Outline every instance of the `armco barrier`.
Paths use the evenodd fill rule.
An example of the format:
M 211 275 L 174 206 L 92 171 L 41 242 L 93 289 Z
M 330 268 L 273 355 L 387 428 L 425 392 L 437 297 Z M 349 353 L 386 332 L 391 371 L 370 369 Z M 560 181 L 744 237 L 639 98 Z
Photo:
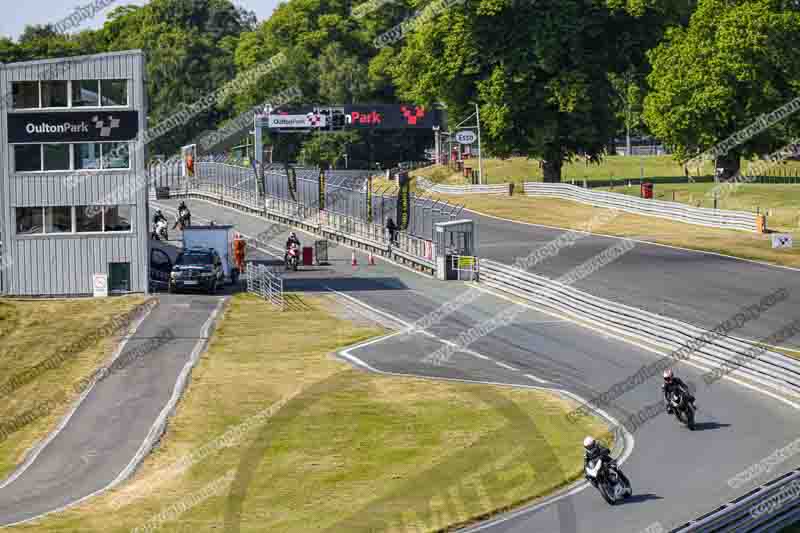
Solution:
M 721 210 L 694 207 L 671 202 L 639 198 L 617 193 L 593 191 L 568 184 L 525 182 L 524 187 L 525 194 L 531 196 L 544 196 L 570 200 L 606 208 L 617 209 L 635 214 L 663 218 L 693 224 L 728 229 L 758 232 L 757 214 L 748 212 Z
M 443 194 L 461 195 L 468 194 L 493 194 L 510 196 L 513 191 L 513 184 L 508 183 L 495 185 L 450 185 L 436 184 L 423 177 L 417 177 L 416 181 L 418 188 L 427 192 L 431 192 Z
M 746 494 L 731 501 L 698 518 L 671 530 L 670 533 L 703 533 L 776 532 L 800 520 L 800 499 L 798 492 L 800 481 L 800 469 L 797 469 L 752 490 Z
M 708 332 L 701 328 L 681 321 L 592 296 L 568 285 L 493 261 L 481 258 L 479 268 L 480 282 L 496 289 L 556 310 L 583 320 L 596 322 L 625 336 L 634 338 L 674 350 L 705 337 Z M 752 381 L 786 395 L 800 397 L 800 362 L 783 354 L 767 350 L 753 358 L 747 357 L 754 344 L 726 336 L 722 336 L 703 343 L 691 354 L 690 359 L 710 368 L 725 370 L 728 365 L 739 364 L 729 374 Z
M 399 231 L 395 245 L 390 245 L 389 240 L 382 227 L 376 224 L 370 224 L 358 219 L 337 213 L 333 213 L 287 200 L 268 196 L 259 203 L 256 191 L 196 180 L 170 190 L 170 198 L 187 197 L 211 201 L 250 213 L 256 214 L 285 225 L 298 227 L 306 231 L 355 248 L 371 251 L 376 254 L 412 267 L 426 274 L 435 275 L 434 249 L 432 241 L 414 237 Z
M 674 349 L 678 349 L 700 339 L 709 339 L 698 347 L 688 358 L 712 369 L 724 369 L 726 364 L 732 364 L 732 375 L 762 385 L 782 395 L 793 397 L 800 396 L 800 361 L 776 352 L 764 350 L 756 357 L 744 357 L 753 344 L 725 336 L 714 338 L 706 335 L 707 331 L 687 323 L 595 297 L 564 284 L 486 259 L 480 259 L 479 272 L 480 283 L 514 296 L 583 320 L 602 324 L 607 328 L 627 337 Z M 780 527 L 800 520 L 800 489 L 795 499 L 769 512 L 752 512 L 758 505 L 768 501 L 792 483 L 799 482 L 795 486 L 800 487 L 800 469 L 796 470 L 758 488 L 672 531 L 671 533 L 754 532 L 780 531 Z

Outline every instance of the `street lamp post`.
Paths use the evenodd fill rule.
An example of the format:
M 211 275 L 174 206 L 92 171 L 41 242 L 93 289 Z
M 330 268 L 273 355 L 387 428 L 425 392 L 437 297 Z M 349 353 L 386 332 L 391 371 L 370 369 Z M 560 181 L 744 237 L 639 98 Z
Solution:
M 479 155 L 478 153 L 479 161 L 479 184 L 483 184 L 483 174 L 482 155 L 480 126 L 479 107 L 477 103 L 475 103 L 476 115 L 477 125 L 478 141 L 478 145 Z

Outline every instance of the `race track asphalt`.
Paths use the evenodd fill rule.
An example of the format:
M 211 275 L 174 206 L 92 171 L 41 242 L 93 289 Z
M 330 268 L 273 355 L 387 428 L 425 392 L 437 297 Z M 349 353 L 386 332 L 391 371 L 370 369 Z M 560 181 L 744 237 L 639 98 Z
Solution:
M 698 431 L 691 432 L 663 413 L 636 430 L 634 451 L 622 467 L 634 486 L 634 498 L 617 507 L 609 507 L 593 488 L 568 497 L 575 511 L 574 519 L 559 524 L 559 515 L 552 504 L 479 526 L 481 530 L 527 532 L 638 532 L 657 521 L 666 528 L 687 521 L 748 490 L 752 485 L 732 490 L 726 480 L 797 438 L 798 412 L 794 408 L 761 393 L 726 380 L 706 387 L 695 368 L 682 363 L 676 371 L 698 387 Z M 469 346 L 475 353 L 456 353 L 444 367 L 424 363 L 425 357 L 472 326 L 496 315 L 511 304 L 483 291 L 473 301 L 426 328 L 427 334 L 400 334 L 375 344 L 352 350 L 348 353 L 379 371 L 530 386 L 556 387 L 585 397 L 604 390 L 637 371 L 644 364 L 654 361 L 659 355 L 535 309 L 525 309 L 513 324 L 498 329 Z M 298 272 L 284 275 L 287 291 L 334 291 L 408 323 L 416 321 L 471 288 L 459 282 L 443 283 L 380 260 L 376 266 L 367 266 L 365 254 L 358 252 L 359 267 L 349 266 L 351 250 L 340 246 L 329 251 L 331 266 L 304 267 Z M 272 224 L 260 218 L 195 200 L 190 205 L 194 215 L 220 223 L 231 223 L 251 238 L 265 231 Z M 659 400 L 660 382 L 658 377 L 624 394 L 608 412 L 619 419 Z M 793 457 L 767 476 L 751 483 L 762 483 L 798 465 L 799 457 Z M 276 255 L 282 250 L 286 233 L 270 232 Z M 303 244 L 310 244 L 314 237 L 297 232 Z M 605 269 L 615 270 L 616 262 Z
M 711 329 L 731 317 L 742 307 L 751 305 L 778 289 L 787 288 L 790 296 L 762 315 L 759 320 L 748 323 L 733 335 L 759 341 L 800 316 L 800 270 L 784 268 L 703 252 L 674 248 L 636 241 L 636 246 L 609 266 L 577 282 L 576 287 L 597 296 Z M 478 256 L 492 259 L 509 265 L 559 237 L 565 230 L 501 220 L 464 210 L 461 217 L 475 220 L 478 227 Z M 621 238 L 586 235 L 571 246 L 564 247 L 557 255 L 531 267 L 530 272 L 555 279 L 607 248 L 619 243 Z M 800 348 L 800 336 L 782 343 L 785 347 Z M 594 230 L 602 233 L 602 225 Z
M 638 532 L 657 521 L 667 528 L 695 517 L 798 465 L 799 457 L 792 457 L 766 476 L 733 490 L 726 480 L 797 438 L 798 413 L 794 408 L 754 390 L 724 380 L 706 388 L 694 367 L 681 363 L 679 374 L 698 386 L 698 431 L 691 432 L 663 414 L 635 430 L 633 452 L 621 467 L 633 483 L 634 497 L 621 506 L 611 507 L 591 488 L 566 496 L 572 514 L 566 517 L 552 499 L 480 525 L 471 530 L 507 532 Z M 16 480 L 0 490 L 0 525 L 17 522 L 60 508 L 104 488 L 125 469 L 172 392 L 176 378 L 200 335 L 201 326 L 219 302 L 219 296 L 191 295 L 161 295 L 162 302 L 145 321 L 122 355 L 169 327 L 177 338 L 102 380 L 78 408 L 70 421 Z M 439 367 L 424 362 L 425 357 L 470 327 L 492 317 L 511 303 L 482 291 L 471 302 L 425 328 L 426 333 L 401 334 L 349 351 L 349 355 L 379 371 L 525 386 L 563 389 L 585 397 L 603 391 L 655 359 L 659 355 L 536 309 L 524 309 L 515 322 L 489 333 Z M 365 313 L 381 311 L 408 323 L 418 320 L 473 287 L 457 282 L 442 283 L 381 260 L 374 266 L 366 265 L 366 255 L 358 253 L 359 267 L 350 266 L 350 249 L 332 247 L 330 266 L 308 267 L 284 276 L 287 291 L 336 291 L 347 301 L 363 307 Z M 191 201 L 194 220 L 212 219 L 217 223 L 233 223 L 249 237 L 259 235 L 273 225 L 262 219 L 204 202 Z M 658 377 L 624 394 L 608 412 L 619 419 L 659 400 Z M 267 260 L 280 257 L 287 230 L 269 231 L 272 243 L 265 254 L 255 254 L 254 259 Z M 622 260 L 599 271 L 588 282 L 607 279 L 621 283 L 626 277 L 613 272 L 623 264 Z M 504 253 L 519 254 L 534 239 L 524 230 Z M 656 265 L 662 255 L 646 244 L 640 250 Z M 787 283 L 789 278 L 778 276 L 764 286 L 777 288 Z M 607 245 L 592 238 L 581 244 L 601 250 Z M 592 252 L 575 246 L 568 251 L 581 250 L 587 260 Z M 754 301 L 770 290 L 753 290 Z M 743 265 L 725 265 L 733 270 L 757 267 Z M 308 245 L 312 237 L 299 232 L 301 240 Z M 665 264 L 683 263 L 680 255 Z M 624 286 L 646 291 L 631 281 Z M 583 258 L 566 255 L 577 265 Z M 700 265 L 707 259 L 691 256 Z M 637 264 L 642 268 L 649 263 L 643 259 Z

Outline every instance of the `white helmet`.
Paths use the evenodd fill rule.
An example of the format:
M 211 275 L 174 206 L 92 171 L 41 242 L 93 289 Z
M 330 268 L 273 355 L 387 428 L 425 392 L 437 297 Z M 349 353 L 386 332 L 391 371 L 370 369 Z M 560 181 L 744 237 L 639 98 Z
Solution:
M 588 449 L 593 448 L 595 444 L 595 440 L 592 436 L 588 436 L 584 439 L 583 444 L 583 446 Z

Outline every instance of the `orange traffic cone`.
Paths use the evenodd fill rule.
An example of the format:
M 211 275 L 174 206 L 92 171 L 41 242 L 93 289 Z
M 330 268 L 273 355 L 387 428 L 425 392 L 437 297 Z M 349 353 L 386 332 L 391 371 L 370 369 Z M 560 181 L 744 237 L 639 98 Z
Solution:
M 369 257 L 369 265 L 375 265 L 375 262 L 374 257 L 371 251 L 370 250 Z
M 353 250 L 352 254 L 352 258 L 351 262 L 352 266 L 357 266 L 357 262 L 355 253 Z

